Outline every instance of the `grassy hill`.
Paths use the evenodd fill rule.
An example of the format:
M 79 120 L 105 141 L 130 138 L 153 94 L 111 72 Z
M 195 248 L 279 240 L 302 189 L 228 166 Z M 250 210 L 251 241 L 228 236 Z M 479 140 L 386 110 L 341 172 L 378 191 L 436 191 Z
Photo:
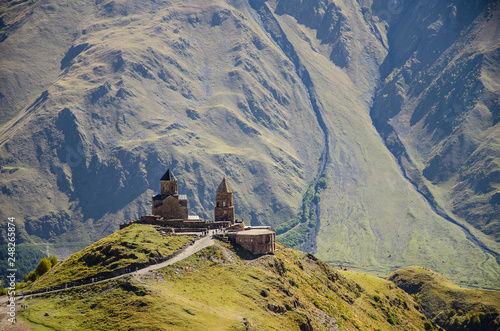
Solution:
M 393 282 L 408 293 L 412 295 L 421 306 L 426 316 L 447 330 L 497 330 L 500 326 L 500 292 L 496 291 L 466 289 L 462 288 L 435 272 L 421 267 L 409 267 L 397 271 L 388 276 L 387 279 Z
M 278 251 L 273 255 L 255 257 L 229 244 L 219 243 L 204 249 L 185 260 L 144 275 L 131 275 L 118 279 L 32 298 L 23 302 L 29 304 L 29 309 L 20 313 L 21 318 L 37 329 L 72 330 L 119 330 L 123 329 L 174 330 L 212 329 L 227 330 L 423 330 L 426 319 L 414 299 L 389 281 L 364 274 L 345 271 L 336 271 L 326 263 L 309 254 L 286 248 L 278 243 Z M 98 253 L 102 245 L 93 247 L 95 254 L 105 254 L 109 259 L 114 256 L 111 251 Z M 126 237 L 133 233 L 143 232 L 146 225 L 121 234 Z M 63 262 L 58 269 L 72 270 L 72 264 Z M 116 250 L 121 245 L 113 239 Z M 92 250 L 90 246 L 85 252 L 89 254 Z M 74 256 L 84 256 L 82 251 Z M 112 239 L 117 234 L 105 239 Z
M 81 251 L 72 255 L 57 265 L 33 284 L 28 290 L 36 290 L 100 275 L 128 267 L 134 268 L 138 265 L 157 262 L 173 253 L 194 238 L 192 235 L 172 236 L 163 236 L 157 227 L 146 225 L 133 224 L 93 244 Z

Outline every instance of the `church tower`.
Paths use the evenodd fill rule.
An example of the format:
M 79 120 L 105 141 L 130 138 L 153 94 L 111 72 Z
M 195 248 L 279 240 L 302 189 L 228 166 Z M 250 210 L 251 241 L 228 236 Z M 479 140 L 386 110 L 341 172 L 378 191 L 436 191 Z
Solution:
M 161 189 L 161 193 L 152 197 L 152 214 L 155 215 L 160 216 L 165 220 L 188 221 L 188 205 L 187 196 L 183 194 L 179 195 L 178 192 L 178 181 L 170 169 L 169 168 L 160 179 Z
M 176 178 L 172 172 L 169 168 L 161 178 L 160 180 L 161 184 L 161 195 L 163 199 L 169 196 L 173 196 L 178 194 L 178 182 Z
M 225 177 L 224 177 L 218 188 L 216 192 L 216 203 L 214 211 L 214 217 L 216 222 L 221 221 L 231 221 L 231 223 L 234 223 L 234 214 L 233 197 L 233 193 L 226 181 Z

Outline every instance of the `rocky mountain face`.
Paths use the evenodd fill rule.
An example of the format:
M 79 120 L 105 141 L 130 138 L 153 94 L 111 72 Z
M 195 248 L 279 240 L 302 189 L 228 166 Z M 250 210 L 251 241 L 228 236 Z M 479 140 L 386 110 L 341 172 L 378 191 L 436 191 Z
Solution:
M 371 113 L 375 124 L 411 179 L 432 204 L 456 215 L 498 242 L 499 236 L 499 220 L 498 185 L 499 181 L 498 150 L 500 108 L 497 79 L 498 61 L 498 7 L 490 1 L 458 1 L 451 4 L 430 3 L 426 6 L 410 5 L 401 9 L 393 29 L 389 30 L 389 51 L 381 70 L 383 82 L 376 96 Z M 409 41 L 406 48 L 390 47 L 404 40 Z M 411 21 L 402 21 L 402 17 L 410 17 Z
M 151 196 L 159 190 L 159 178 L 169 164 L 180 181 L 179 191 L 188 195 L 191 212 L 210 219 L 216 186 L 225 175 L 235 193 L 236 214 L 250 224 L 269 224 L 280 230 L 280 241 L 315 254 L 331 264 L 345 264 L 376 274 L 386 274 L 402 266 L 418 264 L 439 271 L 456 282 L 476 286 L 499 287 L 498 280 L 498 170 L 498 5 L 492 2 L 449 1 L 363 1 L 291 0 L 173 1 L 81 0 L 68 3 L 42 0 L 1 2 L 0 35 L 0 158 L 1 218 L 17 217 L 22 243 L 36 251 L 48 241 L 50 249 L 64 256 L 116 230 L 119 223 L 149 212 Z

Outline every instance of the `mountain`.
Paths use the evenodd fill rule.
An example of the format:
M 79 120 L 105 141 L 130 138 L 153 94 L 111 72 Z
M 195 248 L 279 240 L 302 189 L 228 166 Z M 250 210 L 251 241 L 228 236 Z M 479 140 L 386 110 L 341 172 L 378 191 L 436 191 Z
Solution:
M 372 276 L 346 271 L 337 271 L 312 255 L 278 245 L 278 250 L 274 254 L 257 257 L 227 243 L 216 241 L 215 245 L 204 249 L 184 260 L 169 266 L 142 274 L 135 273 L 119 278 L 53 293 L 44 294 L 43 299 L 33 297 L 22 302 L 30 307 L 21 313 L 21 319 L 38 328 L 46 327 L 57 330 L 139 329 L 158 330 L 190 330 L 203 328 L 222 330 L 315 330 L 319 329 L 338 330 L 424 330 L 424 323 L 432 325 L 423 314 L 420 307 L 411 296 L 388 281 Z M 150 241 L 168 243 L 184 236 L 166 236 L 162 238 L 151 225 L 132 225 L 90 246 L 60 264 L 43 276 L 46 280 L 58 278 L 63 270 L 70 277 L 75 261 L 85 262 L 89 256 L 100 256 L 127 265 L 127 258 L 118 258 L 111 252 L 122 250 L 123 245 L 141 247 L 145 245 L 142 253 L 155 252 Z M 136 253 L 132 247 L 127 253 Z
M 497 37 L 498 3 L 483 1 L 365 1 L 289 0 L 175 1 L 77 0 L 70 3 L 42 0 L 1 2 L 0 31 L 0 167 L 0 217 L 17 217 L 19 246 L 35 261 L 42 248 L 66 257 L 116 230 L 119 223 L 150 212 L 151 196 L 159 190 L 159 178 L 169 165 L 180 180 L 179 191 L 188 195 L 191 212 L 210 219 L 216 186 L 225 175 L 233 189 L 237 216 L 252 224 L 266 224 L 275 227 L 282 243 L 312 253 L 332 265 L 340 264 L 382 276 L 407 265 L 418 265 L 438 271 L 458 284 L 479 287 L 500 288 L 498 253 L 498 134 Z

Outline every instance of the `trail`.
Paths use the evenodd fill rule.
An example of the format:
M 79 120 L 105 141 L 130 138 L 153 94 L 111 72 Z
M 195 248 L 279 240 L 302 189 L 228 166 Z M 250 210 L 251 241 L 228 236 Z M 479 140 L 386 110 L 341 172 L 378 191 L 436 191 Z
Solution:
M 182 252 L 174 257 L 166 261 L 156 264 L 147 267 L 139 270 L 135 274 L 144 274 L 150 272 L 148 271 L 156 270 L 175 263 L 180 261 L 186 258 L 207 247 L 212 246 L 215 242 L 212 236 L 209 235 L 198 240 L 192 245 L 188 247 Z
M 121 275 L 104 279 L 91 283 L 84 284 L 72 286 L 67 288 L 52 290 L 47 291 L 38 293 L 26 295 L 23 297 L 20 296 L 16 297 L 16 300 L 20 300 L 21 298 L 25 298 L 32 297 L 45 294 L 46 293 L 52 293 L 59 292 L 71 289 L 90 285 L 94 284 L 101 283 L 131 275 L 139 275 L 148 273 L 150 271 L 162 268 L 180 261 L 190 256 L 207 247 L 214 245 L 215 241 L 213 238 L 216 230 L 210 230 L 208 235 L 197 240 L 191 245 L 185 248 L 181 252 L 170 259 L 138 270 L 129 272 Z

